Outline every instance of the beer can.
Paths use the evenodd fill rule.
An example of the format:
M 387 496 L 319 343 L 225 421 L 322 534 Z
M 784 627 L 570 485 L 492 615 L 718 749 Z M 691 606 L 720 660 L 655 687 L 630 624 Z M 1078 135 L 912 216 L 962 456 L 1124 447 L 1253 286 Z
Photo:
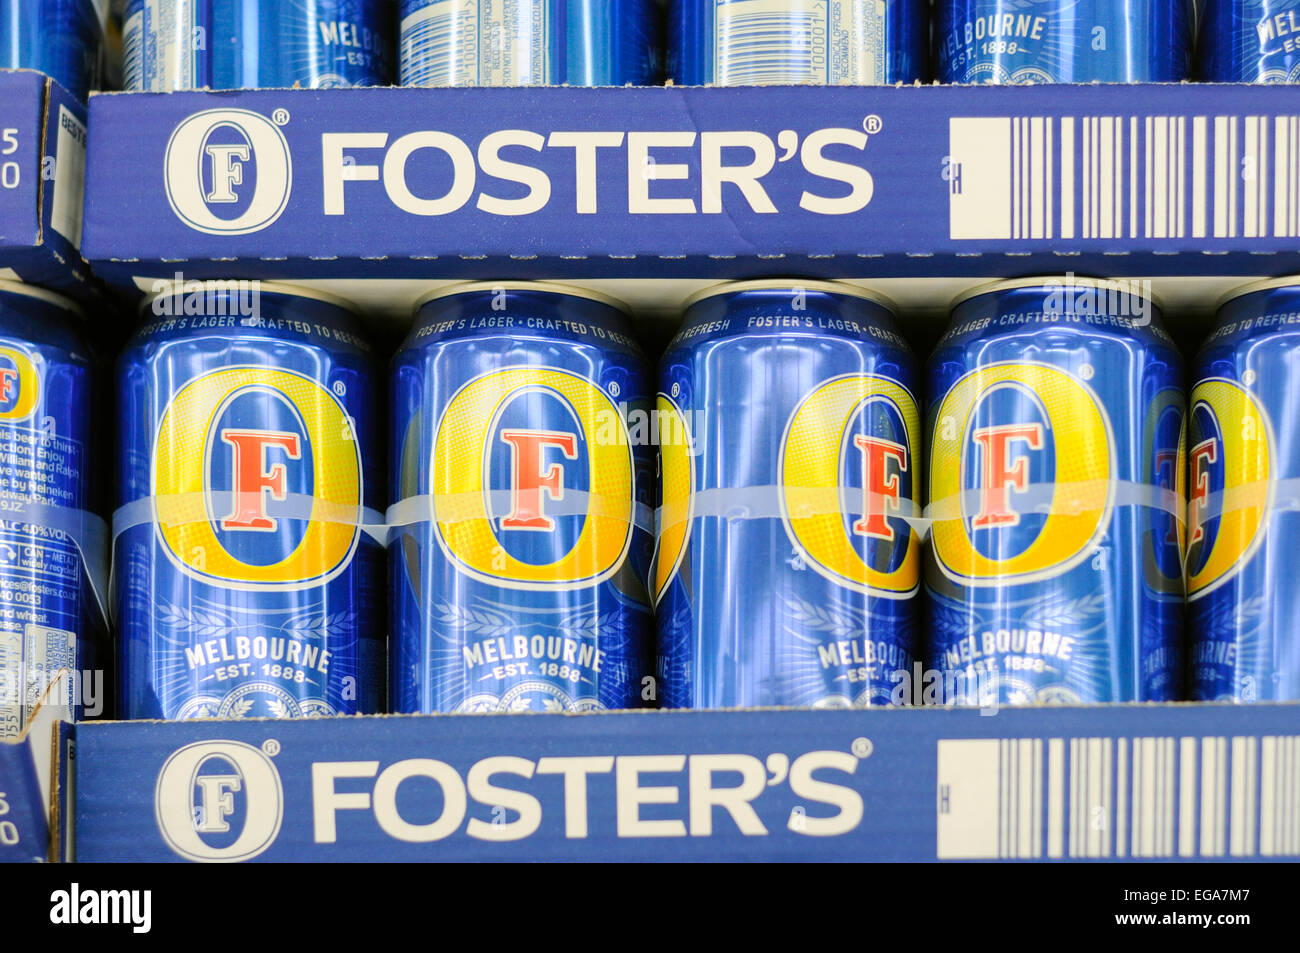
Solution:
M 783 706 L 834 708 L 908 702 L 916 640 L 921 538 L 911 518 L 921 472 L 915 362 L 886 301 L 852 286 L 830 282 L 745 281 L 708 289 L 686 304 L 684 322 L 661 361 L 658 418 L 662 477 L 654 590 L 658 623 L 658 674 L 664 705 L 676 708 Z
M 929 670 L 935 673 L 936 702 L 965 704 L 1099 703 L 1180 699 L 1183 590 L 1181 567 L 1183 525 L 1181 443 L 1184 427 L 1183 363 L 1161 322 L 1160 309 L 1139 284 L 1065 277 L 1016 280 L 976 291 L 955 303 L 950 326 L 929 362 L 928 448 L 931 545 L 927 565 Z
M 1199 77 L 1211 82 L 1278 83 L 1300 83 L 1300 0 L 1206 0 L 1202 16 L 1199 44 Z
M 393 0 L 128 0 L 123 27 L 123 86 L 127 90 L 156 92 L 202 89 L 284 88 L 323 88 L 389 85 L 392 75 Z
M 62 669 L 68 673 L 46 700 L 74 717 L 106 713 L 109 687 L 104 676 L 109 660 L 104 593 L 107 536 L 95 493 L 98 450 L 90 422 L 93 403 L 94 365 L 80 327 L 84 319 L 74 305 L 51 293 L 14 282 L 0 280 L 0 742 L 18 736 L 35 707 Z
M 160 290 L 143 308 L 144 319 L 118 360 L 119 439 L 117 509 L 114 515 L 114 610 L 120 657 L 122 715 L 127 718 L 199 718 L 307 717 L 382 712 L 385 675 L 384 533 L 366 529 L 382 524 L 384 438 L 380 427 L 377 370 L 349 305 L 329 296 L 272 282 L 180 282 Z
M 0 68 L 33 69 L 45 73 L 83 102 L 91 89 L 98 88 L 102 76 L 105 4 L 91 0 L 0 0 Z
M 394 634 L 393 703 L 397 712 L 583 711 L 634 708 L 655 696 L 648 679 L 651 615 L 646 585 L 653 544 L 654 451 L 650 432 L 651 372 L 619 304 L 609 299 L 558 284 L 508 282 L 458 285 L 435 293 L 418 306 L 415 326 L 392 362 L 390 558 Z
M 1300 591 L 1294 583 L 1292 555 L 1300 524 L 1300 448 L 1297 444 L 1296 391 L 1300 354 L 1300 277 L 1255 284 L 1239 291 L 1221 306 L 1216 327 L 1198 354 L 1189 411 L 1187 458 L 1189 492 L 1187 566 L 1191 698 L 1197 700 L 1300 701 Z
M 999 83 L 1176 82 L 1188 77 L 1195 16 L 1191 0 L 1130 0 L 1124 3 L 1102 0 L 936 0 L 935 39 L 939 81 L 946 83 Z
M 718 85 L 722 86 L 800 84 L 837 85 L 881 85 L 925 79 L 929 28 L 926 0 L 846 0 L 836 3 L 811 3 L 806 0 L 673 0 L 670 10 L 668 73 L 679 85 Z
M 400 81 L 403 86 L 525 86 L 548 85 L 598 86 L 649 85 L 659 81 L 659 15 L 655 0 L 401 0 L 399 36 Z

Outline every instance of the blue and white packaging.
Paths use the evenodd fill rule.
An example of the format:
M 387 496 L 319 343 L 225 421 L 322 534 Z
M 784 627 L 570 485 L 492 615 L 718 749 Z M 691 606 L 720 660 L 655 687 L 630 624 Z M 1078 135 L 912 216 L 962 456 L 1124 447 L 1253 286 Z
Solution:
M 1002 710 L 861 711 L 636 712 L 588 715 L 449 715 L 346 718 L 331 722 L 290 721 L 89 723 L 78 727 L 77 859 L 84 861 L 627 861 L 869 861 L 1010 860 L 1033 861 L 1273 860 L 1300 857 L 1300 786 L 1283 781 L 1300 761 L 1297 705 L 1257 706 L 1128 706 Z
M 87 131 L 85 107 L 58 84 L 32 70 L 0 70 L 0 114 L 5 117 L 0 134 L 0 276 L 43 286 L 83 301 L 93 293 L 92 279 L 80 252 L 83 218 L 83 193 L 86 162 Z
M 1212 299 L 1244 278 L 1300 271 L 1295 179 L 1296 103 L 1287 89 L 1205 85 L 1092 86 L 840 88 L 582 88 L 294 90 L 96 96 L 92 102 L 86 250 L 99 275 L 122 288 L 149 291 L 158 279 L 256 277 L 312 284 L 364 300 L 369 308 L 406 322 L 415 299 L 443 282 L 480 278 L 575 280 L 640 308 L 672 307 L 709 281 L 778 275 L 870 281 L 905 310 L 940 310 L 955 294 L 985 278 L 1069 270 L 1118 277 L 1178 278 L 1153 287 L 1172 311 Z

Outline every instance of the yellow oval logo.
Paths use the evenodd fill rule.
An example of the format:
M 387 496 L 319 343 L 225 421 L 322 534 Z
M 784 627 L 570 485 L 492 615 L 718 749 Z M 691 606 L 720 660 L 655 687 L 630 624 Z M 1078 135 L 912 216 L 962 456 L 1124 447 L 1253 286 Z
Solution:
M 828 380 L 807 395 L 792 414 L 782 444 L 779 473 L 782 513 L 787 533 L 810 567 L 824 577 L 847 588 L 887 598 L 906 598 L 915 592 L 919 581 L 919 537 L 905 518 L 909 513 L 919 472 L 912 450 L 919 442 L 919 413 L 912 395 L 897 381 L 866 375 L 846 375 Z
M 1186 568 L 1188 599 L 1198 599 L 1233 578 L 1257 548 L 1265 535 L 1267 514 L 1272 501 L 1272 429 L 1267 414 L 1250 393 L 1232 380 L 1213 378 L 1199 382 L 1193 390 L 1188 422 L 1187 465 L 1189 490 Z
M 511 589 L 571 589 L 594 585 L 616 573 L 628 553 L 633 531 L 634 475 L 632 453 L 625 420 L 608 396 L 592 381 L 567 371 L 525 365 L 488 373 L 469 382 L 452 397 L 439 422 L 434 441 L 431 482 L 439 544 L 466 575 Z
M 40 396 L 40 377 L 31 356 L 23 350 L 7 346 L 0 346 L 0 420 L 13 421 L 25 420 L 33 414 Z
M 1033 581 L 1059 575 L 1084 560 L 1106 531 L 1112 504 L 1113 437 L 1109 419 L 1092 389 L 1065 371 L 1047 364 L 1001 363 L 976 369 L 956 382 L 942 400 L 933 419 L 930 466 L 930 500 L 935 519 L 931 533 L 936 564 L 955 583 L 972 586 L 996 586 Z
M 224 368 L 196 377 L 175 394 L 159 422 L 153 449 L 152 481 L 157 532 L 170 559 L 190 577 L 227 588 L 293 590 L 322 584 L 348 567 L 359 537 L 359 508 L 363 500 L 361 455 L 352 420 L 331 392 L 312 379 L 290 371 L 254 366 Z
M 679 570 L 687 550 L 693 513 L 695 470 L 692 436 L 681 408 L 667 395 L 660 393 L 657 399 L 661 477 L 661 498 L 654 565 L 655 569 L 653 592 L 656 605 Z

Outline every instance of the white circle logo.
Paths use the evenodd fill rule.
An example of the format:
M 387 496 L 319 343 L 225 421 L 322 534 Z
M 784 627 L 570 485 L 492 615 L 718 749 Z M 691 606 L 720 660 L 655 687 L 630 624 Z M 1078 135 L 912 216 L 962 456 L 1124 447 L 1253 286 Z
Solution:
M 240 109 L 216 109 L 200 112 L 183 120 L 174 130 L 167 145 L 164 167 L 166 193 L 174 213 L 191 228 L 209 234 L 240 235 L 260 231 L 276 221 L 287 206 L 292 186 L 292 166 L 288 142 L 276 124 L 262 114 Z
M 160 771 L 155 791 L 155 816 L 162 836 L 172 850 L 186 859 L 203 862 L 234 862 L 250 860 L 264 852 L 277 838 L 283 818 L 283 790 L 279 773 L 266 752 L 239 741 L 216 740 L 190 744 L 173 753 Z

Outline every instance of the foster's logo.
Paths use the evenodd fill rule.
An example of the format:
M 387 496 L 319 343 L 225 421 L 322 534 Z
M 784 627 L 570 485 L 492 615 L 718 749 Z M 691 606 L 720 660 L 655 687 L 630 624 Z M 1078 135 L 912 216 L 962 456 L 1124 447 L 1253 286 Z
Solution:
M 687 552 L 694 503 L 695 461 L 692 436 L 687 421 L 687 415 L 671 396 L 661 393 L 657 396 L 657 411 L 660 422 L 660 514 L 654 561 L 654 600 L 656 605 L 680 569 Z
M 1184 593 L 1183 555 L 1186 543 L 1185 510 L 1181 505 L 1186 499 L 1186 465 L 1185 400 L 1180 388 L 1168 388 L 1158 392 L 1148 405 L 1143 430 L 1143 454 L 1145 482 L 1170 494 L 1178 501 L 1177 511 L 1149 509 L 1149 521 L 1143 559 L 1143 574 L 1151 590 L 1181 598 Z
M 35 410 L 40 396 L 40 376 L 30 355 L 22 350 L 8 346 L 0 346 L 0 421 L 21 421 L 31 416 Z
M 569 589 L 593 585 L 613 575 L 624 562 L 632 538 L 634 489 L 633 458 L 624 420 L 610 398 L 592 381 L 564 370 L 520 366 L 487 374 L 470 381 L 451 398 L 438 424 L 434 442 L 431 480 L 438 540 L 443 551 L 466 575 L 513 589 Z M 616 420 L 620 429 L 611 440 L 609 422 Z
M 153 454 L 153 489 L 158 532 L 169 558 L 190 577 L 228 588 L 290 591 L 320 584 L 347 568 L 360 535 L 356 520 L 363 497 L 361 459 L 353 422 L 334 394 L 314 380 L 288 371 L 238 365 L 203 374 L 182 387 L 169 403 L 159 424 Z
M 292 164 L 287 140 L 273 121 L 260 114 L 240 109 L 214 109 L 194 114 L 177 125 L 168 142 L 164 162 L 165 190 L 174 213 L 191 228 L 210 234 L 239 235 L 260 231 L 278 219 L 287 205 L 292 187 Z
M 913 396 L 896 381 L 865 375 L 847 375 L 830 379 L 805 396 L 790 418 L 784 435 L 778 468 L 783 520 L 790 538 L 812 570 L 842 586 L 886 598 L 906 598 L 916 591 L 919 575 L 919 537 L 907 521 L 919 472 L 913 449 L 919 442 L 919 415 Z
M 962 586 L 994 586 L 1035 581 L 1064 573 L 1090 555 L 1107 528 L 1112 504 L 1113 439 L 1110 421 L 1092 388 L 1065 371 L 1045 364 L 1000 363 L 980 368 L 957 381 L 942 400 L 935 417 L 931 451 L 930 500 L 937 513 L 933 531 L 935 561 L 944 574 Z
M 1212 378 L 1199 382 L 1193 391 L 1188 425 L 1187 464 L 1189 491 L 1186 571 L 1188 599 L 1196 600 L 1232 579 L 1247 561 L 1263 539 L 1272 492 L 1271 456 L 1273 443 L 1271 425 L 1265 412 L 1249 392 L 1231 380 Z
M 189 860 L 208 862 L 236 862 L 250 860 L 267 850 L 279 834 L 283 817 L 283 789 L 279 773 L 268 754 L 243 742 L 215 740 L 194 743 L 173 752 L 160 771 L 155 788 L 155 816 L 162 838 L 175 853 Z

